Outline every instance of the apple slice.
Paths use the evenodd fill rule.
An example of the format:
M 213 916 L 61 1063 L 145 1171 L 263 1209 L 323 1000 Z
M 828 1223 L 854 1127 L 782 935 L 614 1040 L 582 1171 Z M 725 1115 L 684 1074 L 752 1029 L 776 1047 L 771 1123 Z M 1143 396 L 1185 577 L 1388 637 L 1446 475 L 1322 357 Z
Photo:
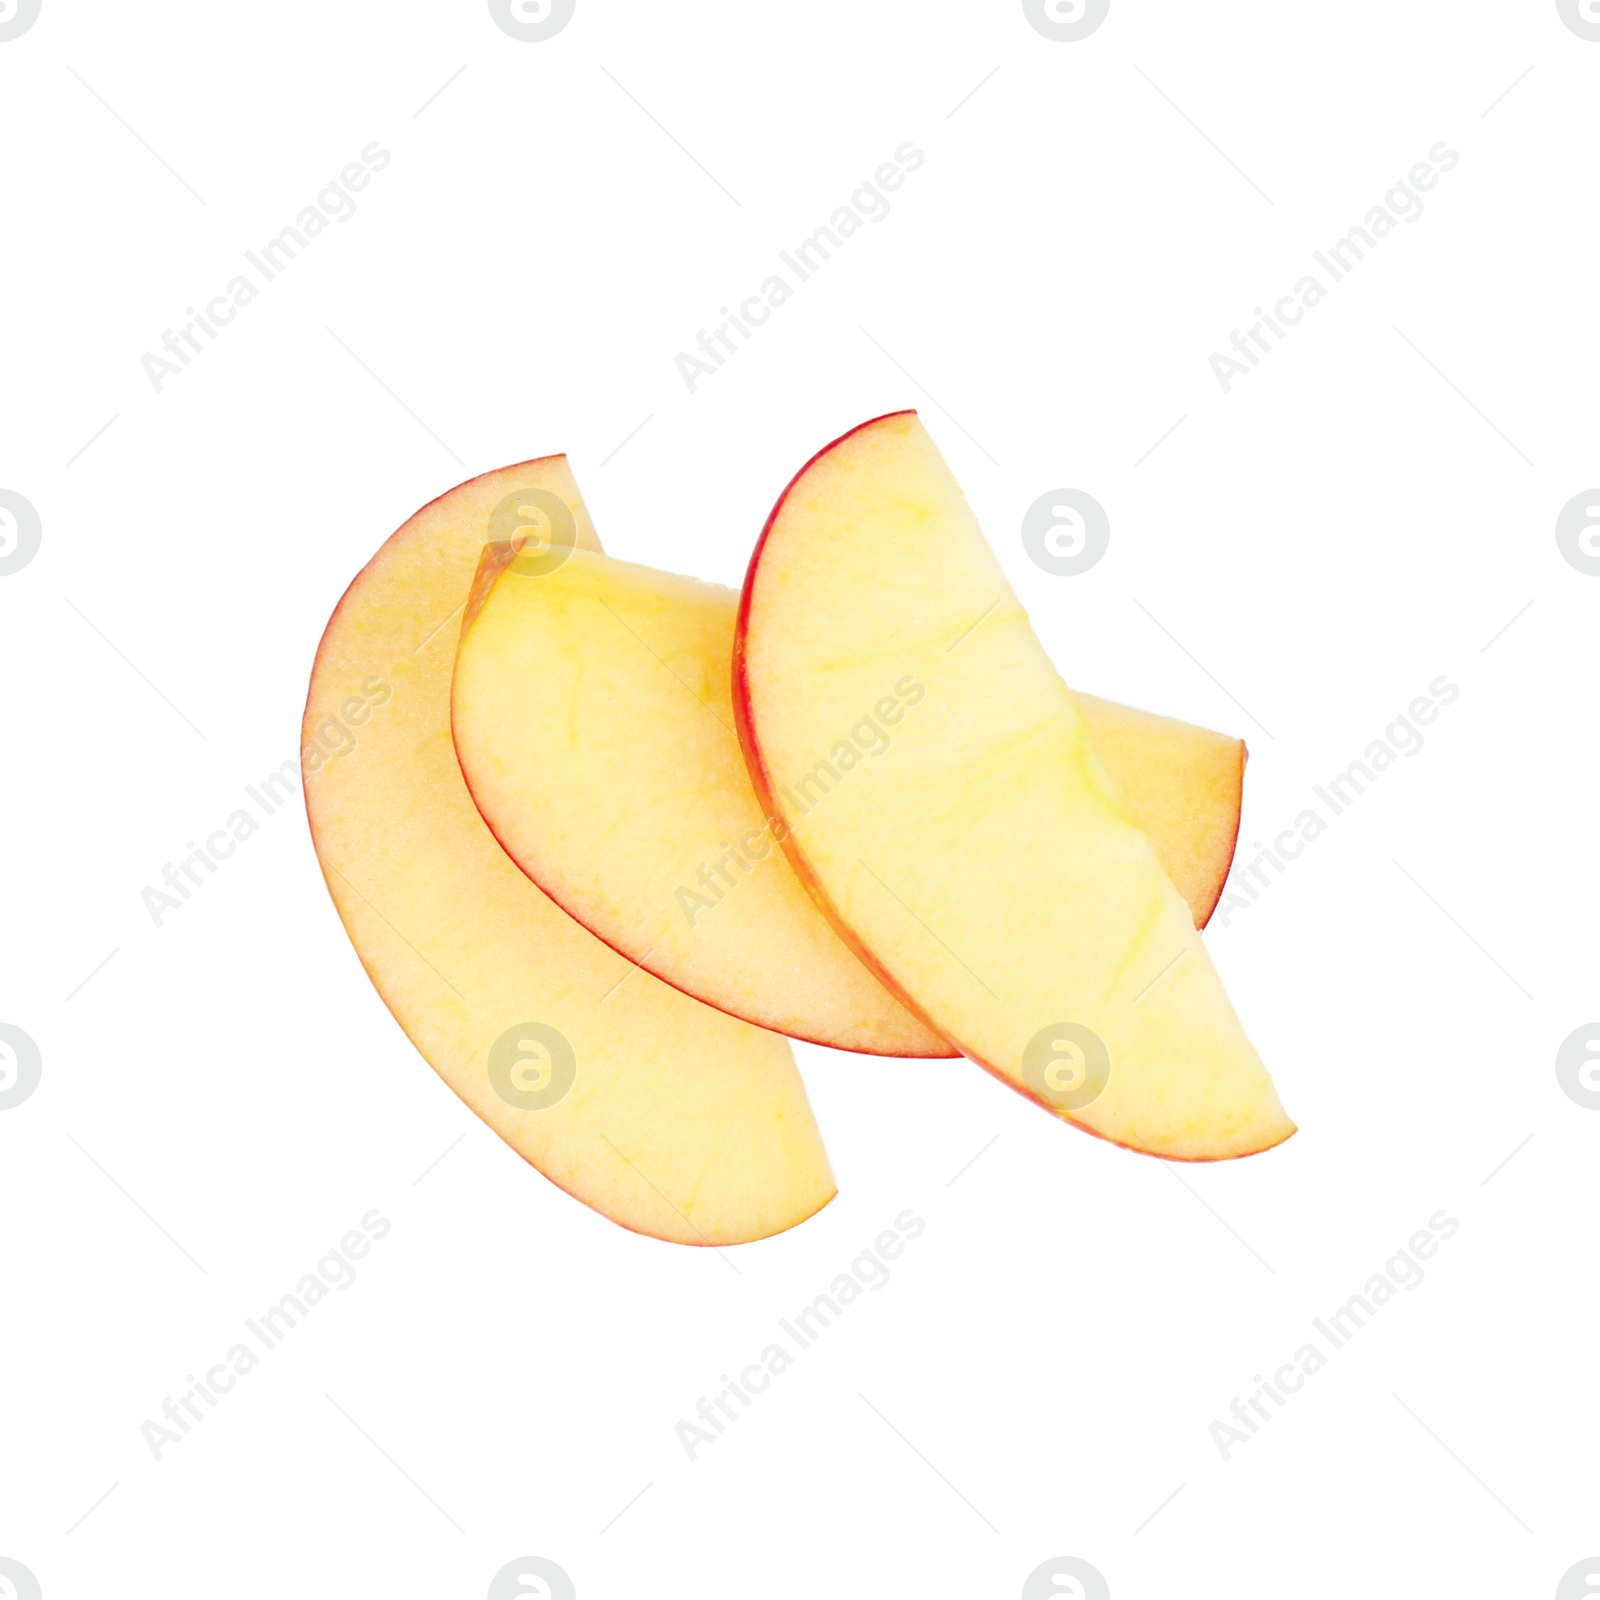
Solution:
M 1220 899 L 1234 858 L 1240 817 L 1247 748 L 1241 739 L 1074 691 L 1071 695 L 1083 718 L 1093 746 L 1177 890 L 1190 907 L 1196 927 L 1205 928 Z
M 1262 1151 L 1295 1131 L 1225 995 L 1188 910 L 1089 740 L 1085 719 L 1042 649 L 952 477 L 914 412 L 870 422 L 824 449 L 792 481 L 768 521 L 746 577 L 735 652 L 735 713 L 758 794 L 787 824 L 786 848 L 850 942 L 930 1025 L 991 1071 L 1067 1119 L 1112 1141 L 1172 1159 L 1217 1159 Z M 894 724 L 892 747 L 879 759 L 842 774 L 829 753 L 863 716 Z
M 897 1056 L 950 1056 L 951 1045 L 901 1005 L 840 939 L 776 846 L 783 832 L 758 802 L 735 732 L 730 671 L 739 595 L 730 590 L 577 550 L 557 568 L 525 571 L 508 545 L 486 549 L 462 630 L 453 691 L 453 727 L 463 774 L 485 820 L 511 857 L 572 916 L 630 958 L 695 997 L 761 1026 L 838 1048 Z M 1222 890 L 1237 829 L 1243 749 L 1238 740 L 1087 698 L 1086 715 L 1105 738 L 1103 753 L 1175 880 L 1188 889 L 1197 917 L 1208 915 Z M 837 761 L 869 766 L 892 746 L 896 731 L 869 718 L 857 722 Z
M 530 506 L 548 518 L 544 559 L 557 560 L 568 546 L 599 547 L 564 458 L 557 455 L 474 478 L 422 509 L 394 534 L 352 583 L 331 619 L 316 657 L 305 716 L 303 758 L 308 815 L 328 888 L 362 963 L 397 1021 L 441 1077 L 498 1135 L 559 1186 L 621 1225 L 668 1241 L 718 1245 L 762 1238 L 793 1226 L 826 1204 L 836 1190 L 788 1042 L 703 1006 L 641 971 L 580 927 L 536 888 L 498 846 L 473 805 L 456 762 L 449 726 L 450 686 L 461 613 L 486 539 L 526 532 Z M 361 713 L 354 741 L 317 737 L 346 718 Z

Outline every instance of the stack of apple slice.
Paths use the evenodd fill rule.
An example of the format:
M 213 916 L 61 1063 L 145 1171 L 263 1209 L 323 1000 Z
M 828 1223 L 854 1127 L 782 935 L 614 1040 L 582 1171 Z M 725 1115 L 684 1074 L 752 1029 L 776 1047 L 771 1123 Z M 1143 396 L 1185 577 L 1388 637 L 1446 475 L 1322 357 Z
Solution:
M 605 557 L 561 456 L 472 479 L 418 513 L 377 553 L 336 610 L 318 654 L 306 716 L 314 732 L 356 684 L 378 675 L 394 690 L 354 751 L 305 774 L 312 831 L 334 901 L 379 993 L 439 1075 L 504 1139 L 562 1187 L 623 1225 L 676 1242 L 723 1244 L 762 1237 L 801 1221 L 833 1196 L 832 1176 L 784 1035 L 851 1050 L 920 1058 L 966 1054 L 1069 1121 L 1130 1147 L 1171 1158 L 1214 1159 L 1264 1150 L 1293 1132 L 1196 933 L 1216 903 L 1233 854 L 1245 756 L 1239 740 L 1068 692 L 1045 656 L 947 469 L 913 412 L 877 419 L 827 447 L 790 484 L 760 538 L 742 595 Z

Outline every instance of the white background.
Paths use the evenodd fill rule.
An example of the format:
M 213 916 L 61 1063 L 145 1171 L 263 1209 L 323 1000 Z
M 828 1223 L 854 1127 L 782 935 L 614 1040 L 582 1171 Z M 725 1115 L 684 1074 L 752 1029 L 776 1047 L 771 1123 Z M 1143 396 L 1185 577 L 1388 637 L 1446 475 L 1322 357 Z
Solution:
M 1593 1369 L 1599 1121 L 1557 1086 L 1557 1044 L 1596 1015 L 1594 578 L 1563 561 L 1553 535 L 1560 506 L 1599 481 L 1594 189 L 1600 56 L 1548 3 L 1217 7 L 1119 0 L 1090 39 L 1049 42 L 1016 5 L 583 1 L 559 38 L 519 44 L 477 3 L 134 7 L 46 0 L 37 25 L 0 49 L 0 483 L 39 508 L 42 551 L 0 585 L 6 838 L 0 1016 L 38 1041 L 43 1083 L 0 1121 L 0 1554 L 26 1564 L 46 1596 L 481 1596 L 506 1561 L 542 1554 L 600 1597 L 1014 1596 L 1047 1557 L 1092 1561 L 1116 1596 L 1552 1595 L 1567 1568 L 1599 1551 Z M 1242 841 L 1274 835 L 1441 673 L 1461 696 L 1285 876 L 1207 939 L 1301 1133 L 1262 1158 L 1178 1171 L 1076 1134 L 963 1062 L 897 1063 L 797 1049 L 841 1194 L 787 1236 L 718 1254 L 635 1238 L 561 1194 L 475 1122 L 412 1050 L 367 983 L 324 892 L 299 806 L 286 807 L 159 930 L 139 894 L 292 752 L 315 641 L 349 577 L 414 508 L 474 472 L 565 449 L 612 553 L 736 585 L 772 499 L 815 448 L 864 418 L 919 406 L 1069 683 L 1245 735 L 1252 749 Z M 908 1206 L 928 1225 L 894 1270 L 692 1465 L 672 1429 Z M 394 1223 L 362 1268 L 159 1464 L 139 1430 L 372 1207 Z M 673 360 L 908 139 L 927 163 L 735 358 L 691 395 Z M 155 393 L 139 361 L 375 139 L 391 166 L 188 370 Z M 1260 1434 L 1225 1463 L 1207 1430 L 1442 1207 L 1461 1231 Z M 1207 361 L 1444 139 L 1460 165 L 1229 395 Z M 1021 549 L 1025 507 L 1067 485 L 1107 507 L 1111 552 L 1085 577 L 1050 578 Z

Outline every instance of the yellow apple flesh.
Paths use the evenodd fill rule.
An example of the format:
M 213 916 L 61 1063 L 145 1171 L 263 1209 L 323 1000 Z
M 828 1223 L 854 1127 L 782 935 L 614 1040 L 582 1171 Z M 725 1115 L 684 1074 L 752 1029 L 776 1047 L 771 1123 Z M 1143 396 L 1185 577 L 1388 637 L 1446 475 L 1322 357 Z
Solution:
M 789 827 L 785 845 L 846 938 L 907 1004 L 972 1058 L 1061 1116 L 1107 1139 L 1171 1159 L 1217 1159 L 1262 1151 L 1295 1131 L 1229 1002 L 1184 902 L 1092 742 L 1085 718 L 1041 647 L 951 474 L 913 412 L 868 423 L 822 451 L 794 479 L 769 520 L 745 581 L 735 653 L 735 710 L 757 792 Z M 858 719 L 875 713 L 896 726 L 884 756 L 841 775 L 829 754 Z
M 453 688 L 453 725 L 460 765 L 481 813 L 508 854 L 567 911 L 606 942 L 685 992 L 763 1027 L 842 1049 L 900 1056 L 950 1056 L 951 1045 L 899 1002 L 840 939 L 780 850 L 782 832 L 758 802 L 736 735 L 730 671 L 739 599 L 734 591 L 578 550 L 556 568 L 526 571 L 505 545 L 486 550 L 463 626 Z M 1221 734 L 1082 697 L 1096 741 L 1170 873 L 1203 921 L 1221 893 L 1237 830 L 1244 747 Z M 895 729 L 869 718 L 859 724 L 838 761 L 870 767 L 894 745 Z
M 425 507 L 392 536 L 351 585 L 331 619 L 316 658 L 305 717 L 308 744 L 366 684 L 375 704 L 352 749 L 306 765 L 305 788 L 312 833 L 330 893 L 363 965 L 400 1026 L 449 1087 L 503 1139 L 561 1188 L 628 1229 L 679 1243 L 721 1245 L 761 1238 L 791 1227 L 827 1203 L 836 1189 L 788 1042 L 698 1003 L 629 963 L 567 916 L 507 858 L 479 816 L 457 766 L 450 730 L 450 687 L 460 621 L 485 542 L 523 525 L 525 504 L 544 514 L 550 560 L 566 546 L 599 549 L 564 457 L 549 457 L 475 478 Z
M 1196 926 L 1205 927 L 1221 896 L 1233 859 L 1238 834 L 1247 751 L 1241 739 L 1074 691 L 1071 695 L 1082 717 L 1092 745 L 1176 889 L 1189 906 Z

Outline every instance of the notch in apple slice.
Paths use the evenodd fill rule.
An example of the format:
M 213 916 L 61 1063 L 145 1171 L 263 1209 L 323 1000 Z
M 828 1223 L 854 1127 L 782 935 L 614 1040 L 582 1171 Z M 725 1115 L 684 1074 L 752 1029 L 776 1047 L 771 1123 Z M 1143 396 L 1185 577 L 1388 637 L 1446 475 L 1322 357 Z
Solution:
M 757 799 L 736 735 L 730 672 L 738 605 L 736 592 L 577 549 L 558 564 L 524 561 L 508 543 L 485 550 L 463 627 L 453 690 L 453 726 L 461 768 L 482 815 L 509 855 L 566 910 L 607 943 L 689 994 L 758 1025 L 835 1048 L 897 1056 L 951 1056 L 950 1044 L 897 1000 L 842 941 L 779 850 L 785 823 Z M 1225 881 L 1237 827 L 1244 751 L 1237 739 L 1086 698 L 1085 713 L 1106 739 L 1103 751 L 1175 878 L 1187 885 L 1197 918 L 1210 914 Z M 890 694 L 839 730 L 823 768 L 797 781 L 814 797 L 876 765 L 919 712 Z
M 398 1023 L 447 1085 L 503 1139 L 561 1188 L 627 1228 L 665 1240 L 714 1246 L 758 1239 L 794 1226 L 833 1198 L 833 1178 L 787 1041 L 705 1007 L 631 965 L 561 911 L 505 855 L 479 816 L 461 777 L 451 739 L 448 701 L 460 618 L 485 542 L 537 524 L 544 534 L 526 565 L 599 546 L 565 461 L 557 455 L 473 478 L 422 509 L 383 545 L 341 599 L 318 649 L 305 714 L 304 783 L 312 834 L 327 886 L 363 966 Z M 340 724 L 353 697 L 363 717 L 353 746 Z M 341 729 L 331 756 L 318 738 L 330 726 Z
M 1171 1159 L 1240 1157 L 1276 1145 L 1295 1131 L 1237 1018 L 1185 905 L 1095 747 L 1085 718 L 1040 645 L 950 472 L 912 411 L 870 421 L 827 447 L 794 478 L 769 519 L 746 576 L 735 647 L 735 715 L 760 799 L 786 823 L 785 847 L 846 939 L 909 1006 L 980 1064 L 1064 1118 L 1112 1141 Z M 844 729 L 892 700 L 905 708 L 892 748 L 816 797 L 805 788 Z

